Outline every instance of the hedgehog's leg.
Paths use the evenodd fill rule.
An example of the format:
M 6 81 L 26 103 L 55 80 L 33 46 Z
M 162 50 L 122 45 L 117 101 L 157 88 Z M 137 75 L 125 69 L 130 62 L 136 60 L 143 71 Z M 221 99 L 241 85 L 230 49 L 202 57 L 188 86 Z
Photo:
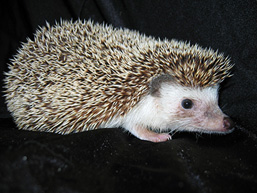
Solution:
M 140 139 L 149 141 L 154 142 L 163 142 L 171 139 L 171 136 L 167 133 L 156 133 L 142 126 L 139 126 L 137 125 L 132 128 L 134 129 L 129 130 L 131 133 Z

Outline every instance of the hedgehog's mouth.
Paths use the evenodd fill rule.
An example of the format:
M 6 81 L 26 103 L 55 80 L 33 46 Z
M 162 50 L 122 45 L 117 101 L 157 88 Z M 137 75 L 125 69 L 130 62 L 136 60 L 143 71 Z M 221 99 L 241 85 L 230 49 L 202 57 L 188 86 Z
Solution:
M 192 131 L 203 133 L 216 134 L 228 134 L 233 132 L 235 128 L 234 129 L 234 125 L 229 126 L 231 127 L 223 128 L 214 128 L 216 129 L 212 128 L 196 128 Z
M 221 129 L 198 129 L 200 130 L 196 129 L 200 132 L 203 133 L 218 134 L 228 134 L 233 132 L 234 130 L 234 128 L 229 129 L 225 129 L 223 128 Z

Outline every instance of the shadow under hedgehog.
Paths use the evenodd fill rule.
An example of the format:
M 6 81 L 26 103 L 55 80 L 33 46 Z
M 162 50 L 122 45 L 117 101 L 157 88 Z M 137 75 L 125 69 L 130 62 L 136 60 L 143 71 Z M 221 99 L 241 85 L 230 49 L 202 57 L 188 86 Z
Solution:
M 139 32 L 86 21 L 79 20 L 74 22 L 70 21 L 62 21 L 53 26 L 47 24 L 36 32 L 34 39 L 24 43 L 12 60 L 5 78 L 6 98 L 7 106 L 17 125 L 21 129 L 53 132 L 65 134 L 101 128 L 116 127 L 122 127 L 140 139 L 155 142 L 165 141 L 171 139 L 169 131 L 183 131 L 226 134 L 232 131 L 234 125 L 231 119 L 222 112 L 218 105 L 218 92 L 219 84 L 227 77 L 231 76 L 230 71 L 232 67 L 228 58 L 210 49 L 205 49 L 200 46 L 174 40 L 162 40 L 140 34 Z

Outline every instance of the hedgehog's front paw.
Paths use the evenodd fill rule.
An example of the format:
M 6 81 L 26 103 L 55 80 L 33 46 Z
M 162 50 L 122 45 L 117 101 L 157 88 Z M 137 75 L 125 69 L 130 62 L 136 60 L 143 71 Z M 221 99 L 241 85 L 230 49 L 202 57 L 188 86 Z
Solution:
M 167 141 L 171 139 L 171 136 L 169 134 L 165 133 L 159 133 L 151 132 L 147 134 L 143 140 L 145 140 L 153 142 L 162 142 Z
M 133 131 L 131 131 L 132 133 L 133 134 L 140 139 L 143 140 L 154 142 L 163 142 L 171 139 L 171 136 L 167 133 L 156 133 L 147 129 L 148 128 L 139 127 L 141 126 L 138 126 L 134 127 Z

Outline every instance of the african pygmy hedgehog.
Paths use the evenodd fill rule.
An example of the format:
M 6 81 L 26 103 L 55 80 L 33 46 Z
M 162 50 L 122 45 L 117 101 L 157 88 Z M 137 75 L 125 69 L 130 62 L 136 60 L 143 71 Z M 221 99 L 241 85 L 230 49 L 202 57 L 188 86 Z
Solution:
M 54 26 L 47 24 L 36 32 L 34 40 L 28 39 L 27 43 L 23 44 L 17 55 L 11 61 L 5 80 L 7 106 L 19 128 L 23 129 L 45 131 L 66 134 L 73 132 L 79 132 L 99 128 L 122 127 L 140 139 L 156 142 L 169 140 L 171 136 L 167 132 L 172 131 L 193 131 L 209 133 L 230 133 L 233 128 L 233 123 L 230 118 L 223 113 L 218 105 L 218 85 L 227 77 L 231 76 L 230 71 L 232 67 L 228 58 L 210 49 L 204 49 L 196 45 L 174 40 L 162 40 L 140 34 L 139 32 L 126 29 L 118 29 L 111 26 L 79 20 L 75 22 L 69 21 L 62 21 Z

